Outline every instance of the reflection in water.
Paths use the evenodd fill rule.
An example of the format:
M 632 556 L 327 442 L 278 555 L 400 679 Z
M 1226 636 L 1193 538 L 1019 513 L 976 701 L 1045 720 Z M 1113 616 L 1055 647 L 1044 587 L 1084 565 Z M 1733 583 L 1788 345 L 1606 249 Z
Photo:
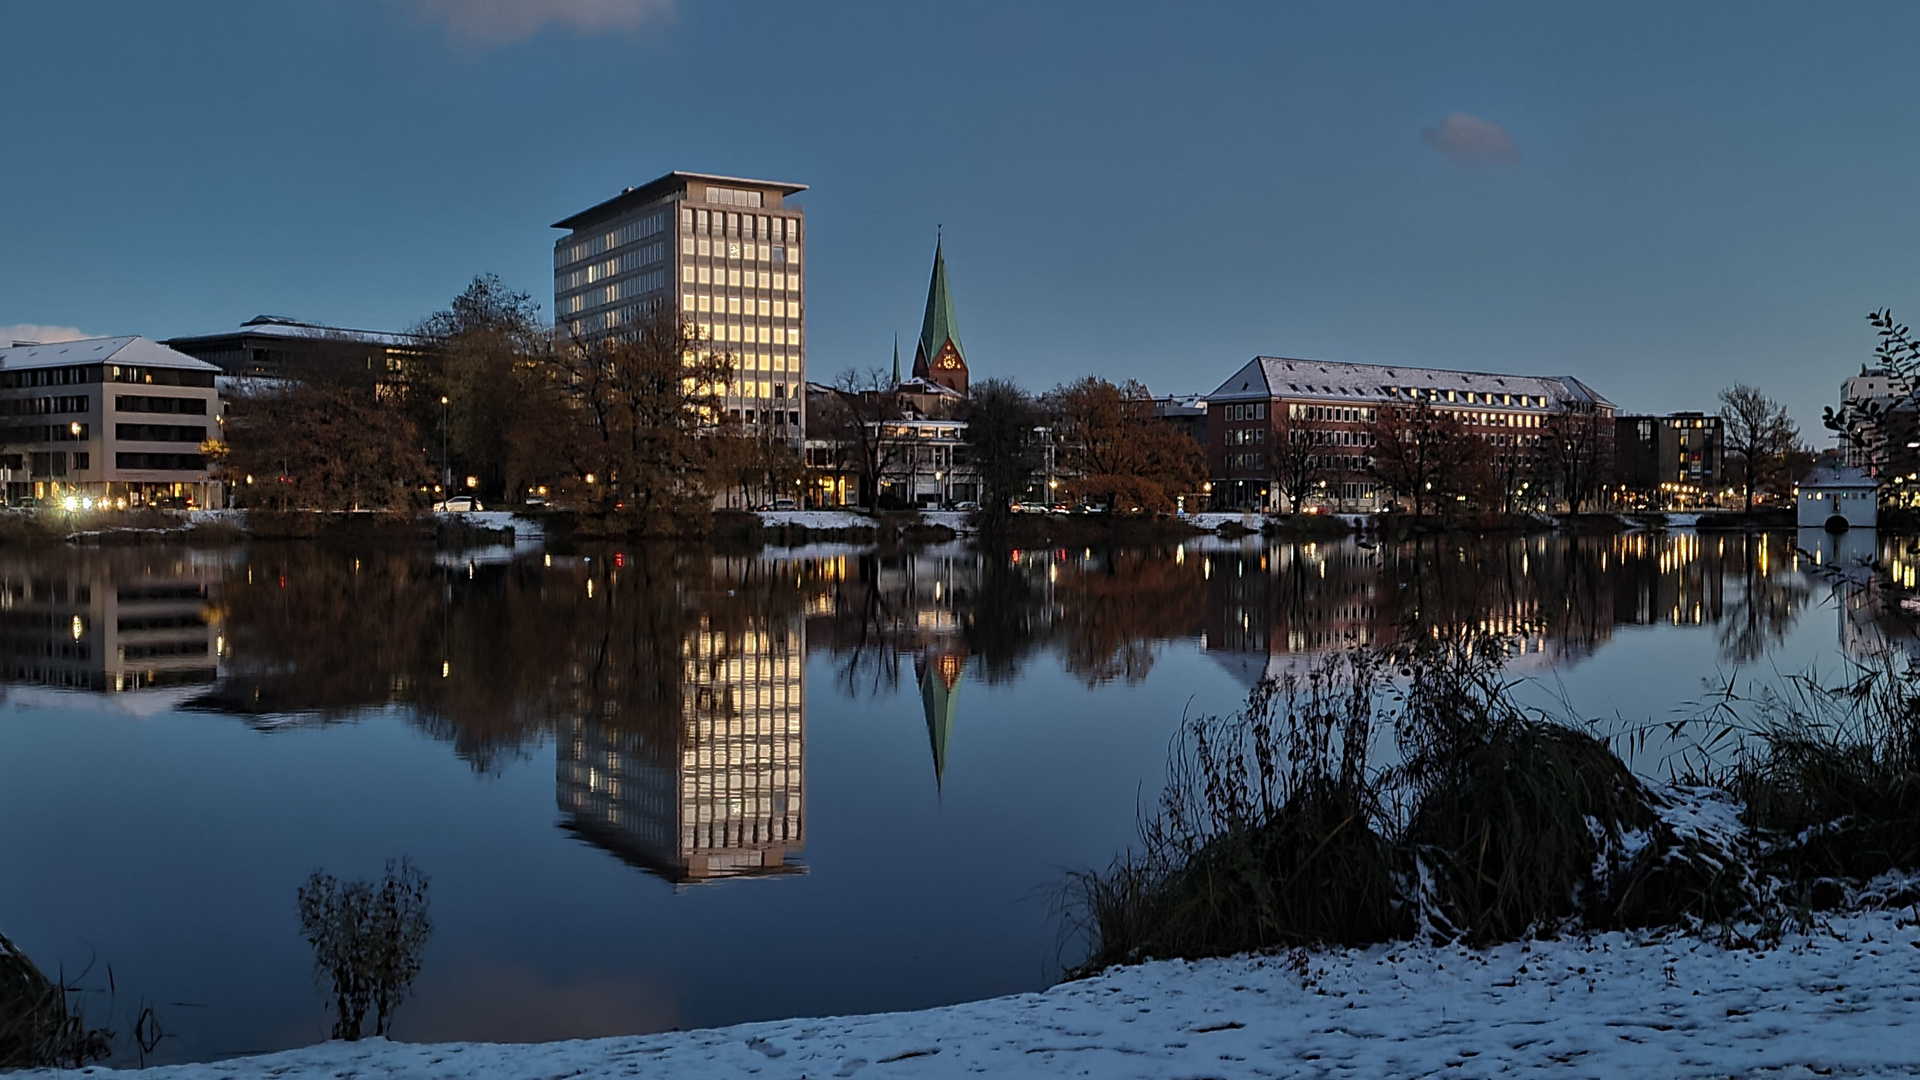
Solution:
M 994 552 L 959 544 L 886 552 L 821 547 L 743 557 L 675 547 L 468 562 L 421 553 L 272 545 L 216 556 L 163 549 L 17 551 L 0 562 L 0 663 L 9 682 L 122 693 L 179 686 L 187 707 L 239 715 L 261 728 L 342 720 L 394 706 L 482 773 L 555 740 L 556 798 L 566 829 L 674 882 L 795 870 L 805 843 L 806 654 L 825 655 L 842 690 L 862 695 L 897 693 L 908 670 L 918 693 L 936 787 L 946 782 L 957 737 L 963 742 L 962 682 L 1007 683 L 1045 655 L 1088 685 L 1144 679 L 1167 642 L 1191 640 L 1242 681 L 1309 666 L 1326 651 L 1469 627 L 1516 635 L 1523 665 L 1546 666 L 1584 658 L 1625 626 L 1712 626 L 1724 659 L 1743 664 L 1765 655 L 1795 624 L 1823 582 L 1809 562 L 1880 560 L 1899 579 L 1915 574 L 1908 540 L 1642 532 L 1607 537 L 1496 537 L 1468 543 L 1197 541 L 1181 547 Z M 1841 643 L 1860 653 L 1909 636 L 1862 577 L 1841 595 Z
M 8 682 L 61 688 L 113 692 L 214 682 L 220 642 L 210 607 L 223 568 L 192 553 L 177 551 L 156 555 L 130 550 L 82 551 L 11 551 L 0 563 L 0 676 Z
M 796 615 L 771 619 L 749 618 L 744 628 L 722 629 L 703 619 L 683 637 L 684 677 L 680 714 L 639 729 L 608 723 L 600 716 L 576 715 L 563 721 L 556 754 L 558 800 L 568 828 L 630 861 L 677 881 L 794 871 L 786 859 L 804 845 L 804 626 Z

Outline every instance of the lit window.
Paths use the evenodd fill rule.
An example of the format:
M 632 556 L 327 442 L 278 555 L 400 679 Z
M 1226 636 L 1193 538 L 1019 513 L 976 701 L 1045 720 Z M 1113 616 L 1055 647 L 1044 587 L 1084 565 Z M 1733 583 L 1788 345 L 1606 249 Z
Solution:
M 682 303 L 681 308 L 683 312 L 691 312 L 695 310 L 696 304 L 696 299 L 694 294 L 689 293 L 682 294 Z
M 757 301 L 757 314 L 761 317 L 766 317 L 770 315 L 770 301 L 765 299 L 761 299 Z
M 698 296 L 698 310 L 702 312 L 708 312 L 711 308 L 709 295 L 702 295 Z
M 763 290 L 770 288 L 770 274 L 765 271 L 758 272 L 758 287 Z
M 683 282 L 692 283 L 696 281 L 696 269 L 692 264 L 683 266 Z
M 772 312 L 774 317 L 780 318 L 784 318 L 786 314 L 786 305 L 784 300 L 774 300 L 772 303 Z
M 732 287 L 737 287 L 742 284 L 741 271 L 737 270 L 729 270 L 727 284 Z
M 698 253 L 701 257 L 710 255 L 711 245 L 711 241 L 703 237 L 697 241 Z
M 773 343 L 777 345 L 782 345 L 786 343 L 786 333 L 784 328 L 776 327 L 772 329 Z
M 682 239 L 682 253 L 688 255 L 693 255 L 696 251 L 695 241 L 692 237 L 687 237 Z
M 728 297 L 728 312 L 731 314 L 738 314 L 741 312 L 740 301 L 739 297 Z

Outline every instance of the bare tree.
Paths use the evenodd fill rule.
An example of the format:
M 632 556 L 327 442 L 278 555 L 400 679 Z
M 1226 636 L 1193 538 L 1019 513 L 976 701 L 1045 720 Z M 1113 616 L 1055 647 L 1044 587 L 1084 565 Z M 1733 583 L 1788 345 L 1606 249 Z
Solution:
M 1474 484 L 1476 465 L 1483 464 L 1485 445 L 1468 433 L 1458 419 L 1421 401 L 1403 405 L 1381 406 L 1371 427 L 1372 455 L 1369 469 L 1373 476 L 1393 493 L 1412 498 L 1416 515 L 1424 515 L 1442 500 L 1465 492 Z
M 1724 427 L 1726 451 L 1739 456 L 1745 509 L 1751 513 L 1755 489 L 1771 481 L 1788 455 L 1799 448 L 1799 431 L 1784 408 L 1757 388 L 1746 384 L 1736 384 L 1719 394 L 1722 405 L 1720 412 Z
M 882 482 L 896 474 L 906 454 L 911 452 L 911 443 L 899 433 L 897 422 L 906 418 L 906 407 L 891 377 L 880 368 L 864 370 L 848 369 L 837 376 L 832 384 L 834 403 L 821 424 L 832 436 L 853 451 L 855 468 L 861 484 L 860 504 L 870 511 L 877 507 Z
M 1563 404 L 1560 411 L 1548 417 L 1544 425 L 1541 464 L 1549 471 L 1553 482 L 1572 513 L 1580 513 L 1595 495 L 1611 463 L 1612 435 L 1610 421 L 1591 410 L 1569 404 Z
M 1326 469 L 1313 441 L 1314 432 L 1299 423 L 1290 421 L 1281 423 L 1273 432 L 1274 441 L 1268 449 L 1266 456 L 1269 472 L 1277 489 L 1287 502 L 1289 512 L 1298 513 L 1304 500 L 1324 481 Z
M 622 335 L 556 349 L 544 358 L 545 391 L 561 404 L 551 436 L 563 441 L 570 498 L 600 517 L 620 516 L 627 531 L 650 535 L 670 535 L 701 531 L 710 516 L 714 485 L 726 482 L 715 465 L 713 435 L 727 435 L 732 422 L 724 407 L 724 393 L 733 372 L 733 357 L 718 351 L 673 307 L 664 305 L 645 315 Z

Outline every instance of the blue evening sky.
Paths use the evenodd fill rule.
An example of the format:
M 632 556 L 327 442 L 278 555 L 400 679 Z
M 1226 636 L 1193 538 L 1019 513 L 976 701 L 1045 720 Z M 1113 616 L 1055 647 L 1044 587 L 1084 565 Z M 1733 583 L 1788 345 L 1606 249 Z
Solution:
M 811 375 L 888 362 L 893 336 L 917 333 L 936 224 L 944 223 L 963 342 L 976 377 L 1013 376 L 1036 390 L 1087 372 L 1144 379 L 1156 392 L 1209 390 L 1253 353 L 1580 376 L 1628 410 L 1713 409 L 1715 392 L 1736 379 L 1763 384 L 1817 436 L 1818 409 L 1871 351 L 1863 313 L 1882 304 L 1920 319 L 1914 191 L 1920 151 L 1911 51 L 1920 41 L 1920 9 L 1908 5 L 1652 4 L 794 4 L 668 0 L 65 0 L 4 5 L 0 20 L 0 334 L 21 326 L 158 337 L 223 329 L 261 312 L 382 330 L 408 327 L 486 270 L 552 306 L 550 222 L 673 168 L 793 180 L 809 184 Z

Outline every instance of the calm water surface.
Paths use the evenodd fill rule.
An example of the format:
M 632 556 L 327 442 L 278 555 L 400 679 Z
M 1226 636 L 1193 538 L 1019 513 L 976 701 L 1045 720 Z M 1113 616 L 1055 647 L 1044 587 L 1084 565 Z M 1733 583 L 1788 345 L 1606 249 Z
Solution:
M 632 1033 L 778 1017 L 915 1008 L 1043 987 L 1075 956 L 1052 905 L 1064 869 L 1103 865 L 1133 837 L 1137 812 L 1157 797 L 1169 738 L 1183 713 L 1230 710 L 1262 673 L 1300 668 L 1331 647 L 1468 624 L 1520 634 L 1528 693 L 1625 726 L 1672 718 L 1717 679 L 1767 680 L 1880 646 L 1893 634 L 1860 590 L 1835 592 L 1795 547 L 1819 548 L 1821 561 L 1900 557 L 1905 543 L 1872 534 L 1750 537 L 1685 534 L 1502 539 L 1458 545 L 1199 541 L 1158 549 L 985 552 L 961 544 L 903 554 L 820 547 L 740 557 L 640 548 L 446 554 L 261 545 L 245 550 L 112 549 L 0 554 L 0 929 L 48 969 L 117 987 L 114 1020 L 153 1003 L 169 1033 L 159 1060 L 203 1059 L 321 1041 L 330 1025 L 297 924 L 293 892 L 313 869 L 366 877 L 403 854 L 431 874 L 435 930 L 398 1038 L 521 1040 Z

